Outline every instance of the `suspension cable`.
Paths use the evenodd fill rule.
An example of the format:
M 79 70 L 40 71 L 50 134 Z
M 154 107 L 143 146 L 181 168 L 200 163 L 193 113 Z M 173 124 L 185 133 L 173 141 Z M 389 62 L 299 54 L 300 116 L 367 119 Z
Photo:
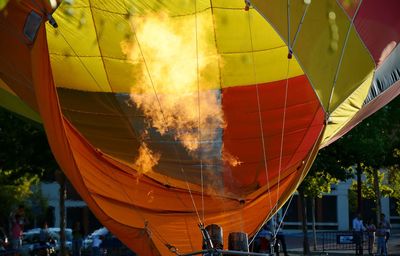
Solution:
M 143 59 L 146 70 L 148 76 L 155 96 L 157 100 L 158 106 L 159 106 L 162 118 L 166 121 L 165 115 L 159 98 L 152 77 L 145 57 L 143 53 L 141 45 L 136 33 L 136 29 L 132 21 L 133 34 L 136 40 L 142 59 Z M 185 179 L 186 185 L 188 189 L 193 206 L 194 209 L 196 213 L 199 223 L 202 223 L 200 217 L 191 189 L 189 184 L 187 178 L 185 171 L 183 167 L 182 161 L 177 151 L 175 143 L 173 143 L 174 152 L 177 157 L 181 167 L 181 171 Z
M 278 211 L 277 207 L 279 203 L 278 199 L 280 191 L 280 182 L 282 167 L 283 148 L 284 138 L 285 125 L 286 119 L 287 101 L 289 85 L 290 62 L 292 58 L 293 50 L 303 23 L 306 14 L 309 6 L 309 4 L 306 4 L 300 23 L 299 23 L 295 34 L 293 39 L 293 43 L 291 45 L 290 33 L 288 33 L 289 38 L 288 39 L 288 59 L 286 77 L 285 93 L 284 108 L 282 124 L 281 141 L 280 150 L 279 167 L 278 171 L 277 198 L 274 211 Z M 290 16 L 291 15 L 290 8 L 290 0 L 288 0 L 288 31 L 290 31 Z
M 201 191 L 202 213 L 202 220 L 204 224 L 205 219 L 204 198 L 204 186 L 203 165 L 203 157 L 202 150 L 201 121 L 201 110 L 200 91 L 199 70 L 199 59 L 198 38 L 198 27 L 197 6 L 197 0 L 192 0 L 194 1 L 195 9 L 195 29 L 196 51 L 196 72 L 198 101 L 198 132 L 199 154 L 200 162 L 201 184 Z
M 349 25 L 344 42 L 343 49 L 342 47 L 340 58 L 336 69 L 334 78 L 331 92 L 330 93 L 327 109 L 328 115 L 329 113 L 330 105 L 333 97 L 333 93 L 335 89 L 337 82 L 339 74 L 342 64 L 342 62 L 347 45 L 351 30 L 353 26 L 354 21 L 358 13 L 360 7 L 362 3 L 362 0 L 360 0 L 358 4 L 357 8 Z
M 268 167 L 266 155 L 265 140 L 264 134 L 263 121 L 261 113 L 261 109 L 259 91 L 257 77 L 255 65 L 254 48 L 253 42 L 253 38 L 251 24 L 251 20 L 250 16 L 251 8 L 248 12 L 248 21 L 250 36 L 251 49 L 252 57 L 252 61 L 253 77 L 255 81 L 257 102 L 258 112 L 259 121 L 261 133 L 262 150 L 263 154 L 264 166 L 267 182 L 268 190 L 270 190 L 270 184 L 269 180 Z M 272 200 L 270 196 L 269 199 L 270 208 L 272 208 Z

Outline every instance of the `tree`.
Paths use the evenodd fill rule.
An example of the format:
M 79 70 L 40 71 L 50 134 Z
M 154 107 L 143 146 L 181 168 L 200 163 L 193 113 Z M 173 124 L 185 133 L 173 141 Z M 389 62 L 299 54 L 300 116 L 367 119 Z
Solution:
M 0 213 L 0 219 L 3 221 L 2 226 L 7 226 L 8 215 L 16 205 L 26 202 L 29 197 L 33 196 L 31 202 L 38 200 L 40 191 L 35 194 L 30 190 L 41 180 L 52 180 L 54 175 L 53 173 L 57 166 L 47 142 L 46 136 L 41 125 L 0 108 L 0 143 L 1 147 L 0 154 L 0 206 L 2 210 Z M 27 203 L 27 212 L 32 211 Z
M 312 208 L 314 199 L 329 191 L 332 184 L 340 180 L 345 180 L 354 177 L 354 169 L 358 179 L 357 185 L 358 195 L 357 205 L 358 211 L 362 212 L 361 204 L 361 200 L 363 193 L 374 198 L 377 205 L 377 217 L 380 212 L 380 205 L 379 205 L 381 194 L 385 196 L 390 195 L 400 197 L 400 192 L 389 191 L 387 186 L 382 185 L 383 177 L 378 168 L 390 165 L 390 169 L 399 170 L 398 160 L 395 153 L 393 157 L 388 157 L 388 152 L 392 152 L 394 148 L 399 148 L 400 126 L 400 99 L 399 97 L 391 103 L 356 127 L 345 136 L 326 148 L 320 150 L 314 163 L 310 171 L 299 188 L 299 195 L 303 203 L 302 208 L 307 211 L 305 203 L 307 198 L 312 198 Z M 400 173 L 392 171 L 388 181 L 393 185 L 395 184 L 400 185 Z M 306 219 L 306 215 L 303 211 L 303 230 L 305 238 L 308 241 L 307 234 Z M 361 174 L 365 172 L 367 179 L 367 185 L 362 186 L 361 179 Z M 313 222 L 313 229 L 315 233 L 315 209 L 312 209 Z M 399 155 L 399 151 L 394 151 Z M 303 245 L 308 246 L 308 242 Z M 400 202 L 398 206 L 400 208 Z
M 373 190 L 374 200 L 377 205 L 376 212 L 378 218 L 381 210 L 380 204 L 381 190 L 379 169 L 392 165 L 395 161 L 391 155 L 394 149 L 398 148 L 400 136 L 400 97 L 396 97 L 392 102 L 370 117 L 356 127 L 345 136 L 333 144 L 341 150 L 337 152 L 336 158 L 341 159 L 341 166 L 354 169 L 358 177 L 357 185 L 358 197 L 357 204 L 358 211 L 362 213 L 361 203 L 363 190 L 361 180 L 361 174 L 364 173 L 371 178 L 366 182 L 371 181 L 373 185 Z
M 313 231 L 313 239 L 314 251 L 317 245 L 316 240 L 315 213 L 315 200 L 322 197 L 324 193 L 330 193 L 332 185 L 337 184 L 341 180 L 345 180 L 353 176 L 351 174 L 347 169 L 343 167 L 339 158 L 337 158 L 338 153 L 336 152 L 341 149 L 334 144 L 329 147 L 320 150 L 312 167 L 300 186 L 301 192 L 299 191 L 300 200 L 302 208 L 306 208 L 306 203 L 307 199 L 311 199 L 311 211 Z M 306 213 L 302 213 L 302 219 L 303 225 L 306 225 L 307 221 L 306 217 Z M 308 242 L 307 230 L 303 228 L 304 237 Z M 303 242 L 305 246 L 309 246 L 307 242 Z M 310 250 L 305 248 L 305 252 Z M 304 198 L 300 197 L 304 196 Z
M 60 245 L 61 243 L 60 250 L 60 255 L 63 256 L 68 255 L 66 247 L 66 239 L 65 235 L 66 221 L 65 203 L 66 197 L 66 178 L 63 172 L 59 170 L 57 171 L 56 172 L 56 179 L 60 186 L 59 190 L 59 194 L 60 198 L 59 197 L 60 205 L 60 221 L 61 219 L 60 228 Z
M 304 198 L 301 198 L 302 205 L 301 206 L 302 208 L 306 208 L 306 200 L 309 199 L 311 200 L 311 210 L 313 233 L 313 244 L 314 250 L 316 250 L 317 244 L 316 238 L 315 211 L 315 202 L 316 198 L 322 198 L 324 193 L 330 193 L 332 184 L 337 184 L 339 179 L 334 178 L 328 172 L 318 171 L 314 171 L 309 175 L 305 178 L 301 185 L 302 193 L 299 193 L 300 196 L 304 196 Z M 303 223 L 307 223 L 306 214 L 303 214 Z M 303 229 L 305 238 L 307 235 L 307 230 Z
M 360 168 L 364 174 L 365 179 L 361 187 L 361 194 L 363 199 L 373 199 L 376 206 L 375 211 L 377 220 L 379 218 L 381 211 L 380 197 L 387 197 L 391 196 L 394 192 L 394 190 L 389 184 L 384 182 L 385 178 L 385 172 L 377 169 L 370 166 L 366 166 L 361 162 Z M 352 192 L 356 190 L 356 185 L 358 184 L 353 183 L 351 188 Z
M 393 152 L 393 158 L 397 161 L 391 165 L 388 169 L 388 182 L 390 186 L 391 187 L 395 188 L 399 188 L 400 186 L 400 166 L 399 162 L 400 158 L 400 149 L 396 148 Z M 392 194 L 390 196 L 397 199 L 396 206 L 397 213 L 400 214 L 400 190 L 398 189 L 394 189 Z

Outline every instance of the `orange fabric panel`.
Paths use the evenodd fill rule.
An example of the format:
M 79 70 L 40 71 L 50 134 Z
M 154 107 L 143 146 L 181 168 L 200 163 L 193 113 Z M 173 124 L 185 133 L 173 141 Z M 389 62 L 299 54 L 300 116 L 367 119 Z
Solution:
M 1 61 L 0 64 L 0 77 L 7 85 L 12 86 L 12 90 L 33 109 L 36 110 L 37 106 L 33 88 L 32 89 L 31 64 L 28 57 L 30 53 L 30 47 L 28 39 L 23 35 L 23 31 L 27 14 L 31 11 L 35 11 L 37 14 L 42 15 L 32 1 L 18 1 L 14 0 L 9 2 L 7 6 L 0 13 L 0 49 L 1 47 L 0 56 Z
M 96 203 L 90 195 L 80 174 L 79 167 L 75 161 L 74 154 L 71 149 L 70 144 L 82 144 L 79 138 L 74 137 L 72 131 L 69 137 L 68 130 L 73 130 L 64 121 L 60 111 L 55 87 L 52 78 L 44 26 L 42 25 L 31 53 L 33 82 L 37 97 L 37 101 L 42 103 L 39 106 L 39 111 L 42 117 L 51 148 L 58 162 L 71 182 L 77 189 L 82 197 L 100 221 L 108 227 L 110 231 L 119 234 L 122 241 L 128 244 L 137 252 L 142 255 L 159 255 L 156 251 L 152 250 L 152 243 L 146 232 L 143 232 L 142 228 L 129 227 L 121 224 L 110 218 Z M 133 246 L 133 238 L 136 241 Z M 92 156 L 96 159 L 96 154 Z M 95 162 L 97 160 L 91 159 Z

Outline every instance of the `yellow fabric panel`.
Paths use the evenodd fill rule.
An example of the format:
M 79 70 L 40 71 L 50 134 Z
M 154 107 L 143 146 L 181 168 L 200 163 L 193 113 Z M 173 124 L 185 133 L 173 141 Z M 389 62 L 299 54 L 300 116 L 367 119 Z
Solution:
M 111 14 L 107 11 L 100 10 L 96 9 L 92 9 L 93 20 L 96 25 L 97 35 L 98 33 L 96 45 L 97 43 L 99 46 L 100 52 L 104 57 L 114 58 L 122 60 L 126 60 L 126 57 L 123 53 L 121 49 L 121 42 L 127 39 L 131 34 L 131 28 L 128 20 L 126 16 L 122 15 L 115 14 Z
M 192 0 L 159 0 L 127 1 L 120 1 L 98 0 L 90 0 L 91 5 L 97 9 L 113 11 L 111 12 L 116 13 L 127 13 L 127 9 L 130 13 L 142 15 L 149 12 L 149 10 L 156 12 L 161 12 L 167 10 L 171 16 L 177 16 L 193 14 L 196 8 L 199 13 L 203 11 L 210 7 L 210 0 L 196 0 L 196 2 Z
M 269 51 L 254 52 L 254 59 L 255 65 L 253 65 L 253 58 L 252 53 L 228 54 L 222 55 L 222 62 L 225 64 L 221 74 L 223 87 L 246 85 L 282 80 L 286 79 L 288 62 L 287 55 L 287 47 L 282 47 Z M 288 76 L 289 78 L 303 74 L 303 73 L 295 58 L 290 61 L 290 71 Z M 255 68 L 257 80 L 255 82 L 253 71 Z
M 112 89 L 112 91 L 117 92 L 124 92 L 129 93 L 130 88 L 136 83 L 138 82 L 136 74 L 140 73 L 140 69 L 136 66 L 131 63 L 128 63 L 124 60 L 115 59 L 109 58 L 104 58 L 104 63 L 107 68 L 107 73 Z
M 341 102 L 345 99 L 366 79 L 370 76 L 372 71 L 375 67 L 375 63 L 368 50 L 360 40 L 354 27 L 352 27 L 344 54 L 337 81 L 335 86 L 333 89 L 332 101 L 330 103 L 328 112 L 331 112 L 335 110 Z M 365 98 L 361 99 L 364 100 Z
M 240 0 L 239 1 L 235 0 L 211 0 L 213 8 L 225 8 L 229 7 L 230 8 L 243 10 L 245 6 L 245 2 Z
M 54 77 L 57 86 L 90 91 L 96 91 L 111 92 L 101 55 L 97 42 L 102 32 L 97 30 L 98 24 L 94 24 L 91 9 L 87 7 L 82 7 L 85 5 L 77 1 L 78 6 L 66 4 L 62 4 L 54 16 L 55 20 L 59 23 L 59 27 L 55 29 L 50 25 L 46 23 L 47 34 L 49 45 L 49 50 Z M 101 24 L 107 22 L 104 19 Z
M 90 8 L 88 7 L 70 7 L 70 5 L 62 4 L 57 10 L 54 15 L 54 18 L 60 26 L 54 29 L 51 25 L 47 25 L 47 37 L 51 47 L 49 50 L 50 54 L 63 54 L 85 56 L 101 56 L 97 44 L 97 38 L 95 29 Z
M 102 61 L 100 57 L 85 57 L 54 55 L 53 53 L 50 57 L 54 79 L 58 86 L 74 89 L 89 91 L 93 91 L 110 92 L 106 75 L 104 70 Z
M 133 44 L 133 48 L 138 47 L 129 18 L 140 19 L 145 14 L 167 12 L 173 26 L 188 27 L 187 32 L 192 38 L 196 38 L 196 17 L 194 13 L 195 7 L 194 2 L 189 0 L 173 1 L 136 1 L 122 2 L 85 0 L 87 1 L 75 1 L 71 4 L 63 3 L 54 14 L 60 28 L 55 29 L 48 25 L 47 29 L 49 48 L 54 75 L 57 86 L 88 91 L 117 92 L 131 92 L 131 87 L 141 80 L 139 73 L 143 76 L 144 62 L 140 54 L 134 59 L 127 60 L 121 45 L 126 39 L 130 39 Z M 218 0 L 214 1 L 204 0 L 197 0 L 197 12 L 198 31 L 205 31 L 207 40 L 199 41 L 199 51 L 205 52 L 209 63 L 200 73 L 200 84 L 202 89 L 215 89 L 232 86 L 271 82 L 286 79 L 287 73 L 287 50 L 285 44 L 271 26 L 254 9 L 247 12 L 243 10 L 245 6 L 243 0 Z M 304 73 L 293 58 L 289 77 L 297 76 Z M 192 62 L 196 60 L 195 44 L 193 42 L 193 56 L 187 56 L 188 60 Z M 254 81 L 252 48 L 255 52 L 254 56 L 257 81 Z M 146 56 L 145 45 L 141 45 L 147 62 L 158 62 Z M 252 37 L 250 40 L 249 20 L 251 24 Z M 156 75 L 156 71 L 150 69 L 151 75 Z M 210 8 L 211 3 L 214 9 Z
M 247 12 L 242 9 L 217 9 L 214 10 L 216 29 L 216 37 L 218 50 L 221 55 L 222 61 L 221 75 L 222 81 L 222 87 L 226 87 L 259 83 L 264 83 L 286 79 L 287 75 L 287 58 L 288 50 L 285 44 L 275 31 L 259 13 L 252 9 Z M 291 67 L 288 78 L 303 74 L 303 72 L 295 59 L 291 59 Z M 254 69 L 256 72 L 256 81 L 254 78 Z M 249 21 L 251 25 L 251 34 L 249 27 Z M 252 51 L 254 54 L 254 65 L 253 62 L 253 56 Z
M 329 118 L 329 122 L 326 127 L 320 147 L 322 147 L 327 142 L 349 122 L 353 117 L 361 108 L 366 97 L 367 97 L 373 77 L 374 72 L 371 72 L 366 78 L 364 82 L 341 104 L 332 112 Z

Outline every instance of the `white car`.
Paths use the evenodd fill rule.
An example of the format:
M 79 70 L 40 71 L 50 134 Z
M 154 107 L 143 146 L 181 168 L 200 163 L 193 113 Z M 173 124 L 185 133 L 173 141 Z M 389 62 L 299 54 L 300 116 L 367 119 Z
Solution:
M 101 228 L 96 230 L 89 235 L 83 240 L 83 245 L 81 246 L 85 249 L 90 249 L 92 245 L 93 239 L 96 236 L 103 236 L 105 237 L 109 232 L 107 228 L 103 227 Z

